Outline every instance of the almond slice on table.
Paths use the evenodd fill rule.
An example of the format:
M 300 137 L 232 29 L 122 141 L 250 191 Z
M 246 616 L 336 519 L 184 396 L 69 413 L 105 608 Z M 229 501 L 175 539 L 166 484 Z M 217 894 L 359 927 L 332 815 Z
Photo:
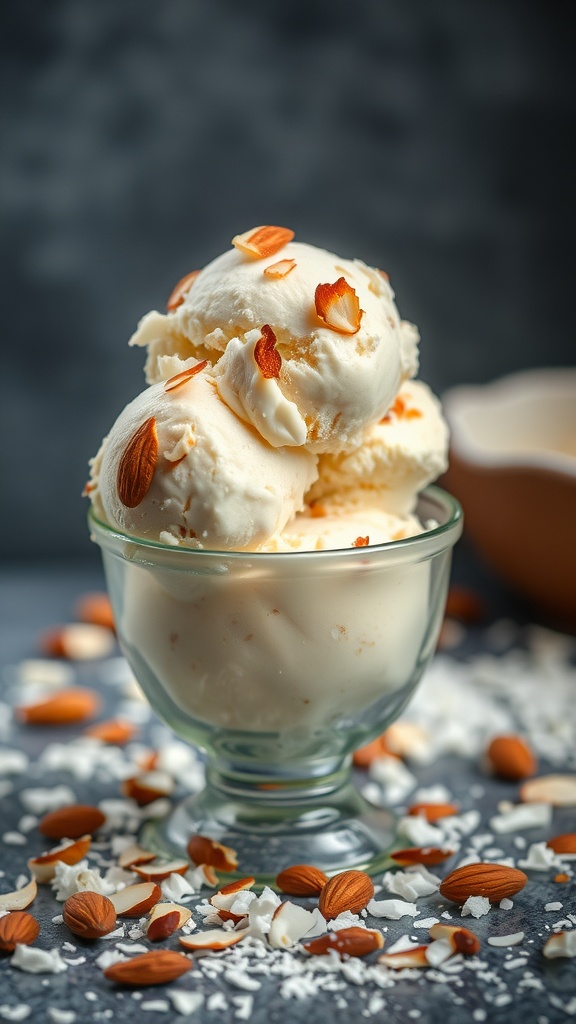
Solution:
M 28 859 L 28 866 L 32 875 L 38 883 L 45 883 L 51 880 L 55 875 L 57 862 L 72 865 L 78 863 L 87 853 L 91 844 L 91 835 L 85 835 L 74 841 L 70 840 L 34 858 Z
M 442 863 L 454 855 L 455 851 L 432 847 L 412 847 L 396 851 L 390 854 L 391 859 L 397 864 L 403 867 L 415 864 L 421 864 L 427 866 L 436 865 Z
M 171 796 L 175 788 L 174 778 L 166 772 L 159 770 L 152 770 L 124 780 L 121 785 L 121 791 L 127 797 L 134 800 L 142 807 L 160 798 Z
M 276 253 L 294 238 L 294 231 L 283 227 L 266 225 L 257 227 L 236 236 L 232 239 L 232 245 L 246 255 L 256 259 L 266 258 Z
M 117 913 L 114 905 L 110 899 L 98 893 L 90 891 L 82 891 L 73 894 L 64 902 L 62 914 L 64 922 L 69 929 L 74 935 L 87 939 L 97 939 L 115 930 Z
M 115 624 L 112 606 L 109 596 L 106 592 L 97 591 L 86 593 L 79 598 L 75 606 L 75 615 L 81 622 L 106 628 L 115 633 Z
M 564 957 L 571 958 L 576 957 L 576 929 L 572 931 L 560 931 L 550 936 L 545 943 L 542 950 L 543 954 L 546 958 L 557 958 Z
M 319 898 L 319 909 L 326 920 L 331 920 L 339 916 L 343 912 L 348 911 L 355 913 L 365 908 L 367 904 L 374 895 L 374 885 L 371 878 L 364 872 L 352 869 L 338 873 L 331 877 L 322 889 Z
M 412 968 L 429 967 L 430 965 L 426 957 L 426 951 L 428 947 L 425 945 L 420 945 L 408 950 L 379 955 L 377 962 L 383 964 L 391 969 L 398 970 L 406 968 Z
M 148 881 L 160 882 L 166 879 L 172 874 L 184 875 L 190 866 L 189 860 L 179 859 L 167 862 L 162 862 L 158 864 L 147 864 L 133 865 L 131 869 L 142 878 Z
M 24 911 L 15 911 L 0 918 L 0 952 L 7 953 L 13 952 L 17 945 L 29 945 L 37 938 L 40 931 L 40 926 L 37 920 L 30 914 Z
M 118 866 L 125 869 L 129 869 L 134 865 L 138 865 L 151 862 L 155 860 L 157 856 L 154 852 L 146 850 L 135 844 L 133 844 L 122 851 L 118 859 Z
M 375 739 L 354 751 L 353 758 L 353 763 L 356 767 L 363 768 L 368 768 L 374 760 L 387 756 L 394 756 L 388 748 L 383 734 Z
M 492 903 L 499 902 L 503 899 L 512 897 L 523 888 L 528 880 L 526 875 L 518 869 L 497 864 L 481 863 L 473 863 L 462 867 L 455 870 L 445 877 L 439 887 L 440 895 L 454 903 L 464 904 L 470 896 L 481 896 L 486 898 Z
M 269 277 L 275 279 L 280 279 L 286 277 L 297 265 L 295 259 L 284 259 L 269 265 L 264 270 L 264 274 Z
M 319 936 L 303 944 L 304 949 L 311 955 L 326 955 L 333 949 L 342 956 L 364 956 L 384 946 L 384 936 L 380 931 L 354 926 Z
M 193 913 L 190 909 L 171 902 L 158 903 L 152 908 L 146 928 L 147 937 L 151 941 L 160 941 L 168 937 L 183 926 L 190 918 Z
M 189 950 L 211 950 L 215 951 L 225 949 L 237 944 L 245 937 L 245 931 L 226 931 L 222 929 L 212 929 L 179 938 L 180 945 Z
M 19 720 L 25 724 L 37 726 L 55 726 L 72 724 L 84 721 L 95 716 L 99 712 L 101 704 L 99 695 L 93 691 L 86 688 L 77 687 L 63 689 L 52 695 L 26 705 L 21 705 L 16 708 L 16 714 Z
M 452 947 L 454 953 L 459 953 L 467 956 L 475 954 L 480 950 L 481 946 L 480 941 L 475 934 L 468 929 L 461 926 L 453 926 L 441 923 L 437 923 L 430 928 L 429 933 L 431 938 L 436 939 L 447 939 Z
M 576 855 L 576 833 L 564 833 L 551 838 L 547 841 L 546 845 L 556 853 L 562 855 Z
M 428 747 L 430 742 L 429 734 L 423 726 L 408 720 L 401 720 L 395 722 L 386 729 L 383 735 L 383 739 L 388 753 L 403 759 L 409 759 L 424 747 Z
M 537 762 L 532 750 L 526 740 L 519 736 L 511 734 L 497 736 L 492 739 L 486 752 L 487 761 L 494 774 L 503 779 L 511 781 L 517 781 L 527 778 L 535 773 L 537 769 Z
M 235 870 L 238 865 L 237 854 L 235 850 L 203 835 L 192 835 L 187 845 L 187 853 L 194 865 L 210 865 L 217 871 L 228 872 Z
M 453 803 L 439 803 L 419 802 L 411 805 L 408 809 L 407 814 L 411 816 L 423 816 L 429 823 L 433 823 L 444 818 L 458 814 L 458 809 Z
M 36 881 L 33 877 L 31 881 L 18 890 L 0 894 L 0 911 L 7 912 L 23 910 L 29 906 L 35 900 L 37 893 L 37 885 Z
M 85 729 L 83 735 L 96 739 L 105 744 L 121 746 L 132 740 L 137 732 L 137 728 L 135 724 L 124 719 L 113 719 L 98 723 Z
M 119 463 L 116 482 L 119 501 L 126 507 L 135 508 L 140 504 L 146 495 L 151 485 L 158 458 L 158 437 L 155 417 L 150 417 L 134 432 L 123 453 Z
M 147 913 L 161 899 L 162 893 L 160 886 L 154 882 L 142 882 L 127 887 L 110 896 L 110 900 L 114 906 L 117 915 L 123 917 L 140 917 Z
M 276 884 L 283 893 L 294 896 L 318 896 L 328 880 L 327 876 L 319 869 L 311 865 L 303 864 L 297 864 L 289 867 L 280 872 L 276 878 Z
M 40 639 L 40 646 L 45 653 L 53 657 L 79 661 L 86 661 L 109 656 L 115 649 L 115 637 L 108 625 L 84 623 L 72 623 L 59 626 L 45 632 Z
M 555 807 L 566 806 L 576 806 L 576 774 L 552 774 L 531 779 L 524 783 L 520 789 L 520 799 L 524 802 L 548 803 Z
M 183 954 L 166 950 L 159 950 L 150 952 L 134 957 L 130 960 L 117 963 L 110 966 L 103 971 L 105 977 L 118 984 L 141 987 L 164 984 L 175 979 L 190 970 L 193 966 L 192 961 Z
M 168 312 L 172 312 L 181 305 L 201 271 L 195 270 L 190 272 L 178 281 L 171 293 L 167 301 L 166 308 Z
M 205 359 L 190 367 L 174 375 L 165 382 L 164 387 L 164 392 L 167 393 L 175 390 L 186 383 L 205 368 L 209 362 Z
M 340 333 L 352 335 L 359 331 L 363 312 L 360 308 L 358 296 L 350 284 L 346 281 L 344 277 L 340 277 L 333 283 L 318 284 L 315 291 L 315 306 L 317 315 L 330 328 Z
M 38 824 L 39 831 L 45 836 L 52 839 L 61 840 L 66 838 L 71 839 L 79 839 L 96 832 L 104 824 L 106 817 L 99 808 L 88 805 L 75 804 L 63 807 L 45 814 Z

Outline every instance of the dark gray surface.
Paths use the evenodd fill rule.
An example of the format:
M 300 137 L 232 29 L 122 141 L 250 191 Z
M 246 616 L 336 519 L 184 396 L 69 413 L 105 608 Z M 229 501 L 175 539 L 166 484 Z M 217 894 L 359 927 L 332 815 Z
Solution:
M 370 1019 L 404 1023 L 412 1018 L 423 1024 L 471 1022 L 474 1008 L 486 1009 L 488 1021 L 557 1024 L 567 1019 L 565 1007 L 576 994 L 576 974 L 573 960 L 544 961 L 540 951 L 544 926 L 574 907 L 574 886 L 554 886 L 547 874 L 532 874 L 528 888 L 514 899 L 514 910 L 496 921 L 493 911 L 488 918 L 464 920 L 484 939 L 490 934 L 523 930 L 536 941 L 530 948 L 528 967 L 542 989 L 515 987 L 523 972 L 502 971 L 503 952 L 483 944 L 481 955 L 490 968 L 477 974 L 465 970 L 460 987 L 435 983 L 421 971 L 418 976 L 397 978 L 395 988 L 380 990 L 373 985 L 347 984 L 339 996 L 346 999 L 345 1008 L 329 993 L 289 1002 L 279 996 L 279 976 L 264 977 L 262 988 L 254 994 L 254 1024 L 275 1021 L 288 1024 L 317 1020 L 345 1022 L 362 1015 L 372 993 L 385 998 L 385 1009 Z M 46 1021 L 47 1006 L 76 1010 L 78 1022 L 106 1020 L 105 1011 L 111 1010 L 119 1022 L 149 1018 L 129 993 L 115 990 L 91 961 L 102 952 L 104 941 L 90 944 L 64 934 L 64 927 L 51 925 L 51 918 L 62 909 L 43 886 L 32 909 L 42 922 L 42 932 L 37 944 L 43 948 L 59 947 L 64 938 L 72 938 L 78 954 L 86 956 L 87 962 L 60 975 L 34 976 L 10 968 L 7 958 L 0 962 L 0 1005 L 28 1004 L 33 1008 L 27 1020 L 32 1024 Z M 36 655 L 40 631 L 58 622 L 69 621 L 77 596 L 102 584 L 100 573 L 78 567 L 40 571 L 20 567 L 5 574 L 0 590 L 2 609 L 1 667 L 4 684 L 2 699 L 13 698 L 7 686 L 6 666 Z M 447 756 L 426 768 L 412 768 L 422 786 L 445 781 L 464 811 L 476 806 L 483 812 L 482 833 L 499 800 L 514 797 L 516 786 L 490 780 L 473 761 Z M 27 786 L 63 782 L 71 784 L 80 801 L 93 802 L 117 793 L 117 784 L 103 778 L 84 782 L 56 773 L 38 778 L 33 767 L 25 777 L 16 779 L 15 793 L 2 801 L 1 832 L 15 828 L 23 810 L 16 793 Z M 173 985 L 210 994 L 222 990 L 228 998 L 227 1011 L 198 1011 L 192 1019 L 204 1022 L 237 1020 L 230 998 L 243 993 L 223 981 L 207 981 L 196 968 Z M 47 843 L 32 830 L 27 847 L 1 845 L 1 891 L 11 889 L 28 856 L 40 853 Z M 78 730 L 33 730 L 14 727 L 9 744 L 27 750 L 33 761 L 46 743 L 74 737 Z M 484 594 L 490 603 L 489 620 L 508 610 L 522 623 L 518 607 L 480 571 L 476 577 L 489 585 Z M 464 657 L 483 651 L 486 624 L 469 630 L 457 656 Z M 486 1003 L 486 994 L 497 995 L 501 978 L 514 995 L 513 1002 L 499 1008 Z M 575 830 L 574 810 L 555 812 L 554 833 Z M 437 893 L 419 902 L 423 917 L 439 913 L 445 906 Z M 378 920 L 376 926 L 388 925 L 387 945 L 409 929 L 404 923 Z M 99 685 L 98 664 L 80 667 L 79 679 Z M 562 900 L 565 910 L 546 917 L 542 910 L 545 900 Z M 150 1020 L 180 1020 L 171 1006 L 168 1013 L 150 1013 Z M 144 1001 L 166 997 L 162 986 L 144 991 Z M 510 836 L 497 837 L 498 845 L 518 857 Z M 456 566 L 456 578 L 474 578 L 467 563 Z M 478 801 L 471 798 L 470 787 L 481 782 L 486 794 Z M 114 698 L 108 687 L 104 714 L 114 711 Z M 545 837 L 535 832 L 523 832 L 529 843 Z M 97 993 L 95 1002 L 86 1001 L 86 991 Z M 174 938 L 167 945 L 178 948 Z M 418 1018 L 409 1014 L 419 1009 Z M 424 942 L 427 932 L 419 933 Z
M 389 270 L 402 314 L 422 328 L 422 375 L 438 392 L 456 382 L 485 380 L 525 366 L 574 363 L 575 289 L 574 121 L 576 94 L 573 60 L 576 17 L 571 0 L 412 0 L 296 0 L 282 4 L 227 0 L 50 0 L 3 0 L 0 16 L 0 55 L 2 63 L 0 189 L 2 324 L 1 424 L 0 475 L 6 493 L 1 507 L 0 558 L 90 557 L 80 499 L 88 461 L 121 408 L 143 387 L 142 355 L 125 345 L 139 318 L 152 307 L 162 307 L 176 280 L 226 249 L 233 234 L 260 223 L 288 224 L 303 239 Z

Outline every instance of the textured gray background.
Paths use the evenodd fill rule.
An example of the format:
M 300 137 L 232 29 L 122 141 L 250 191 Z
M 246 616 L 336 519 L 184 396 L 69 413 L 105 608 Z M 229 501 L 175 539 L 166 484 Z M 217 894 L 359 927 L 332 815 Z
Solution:
M 2 145 L 0 159 L 2 341 L 0 557 L 91 557 L 81 493 L 88 459 L 122 406 L 142 388 L 142 352 L 127 350 L 126 341 L 143 312 L 162 305 L 176 280 L 226 248 L 233 234 L 259 223 L 288 224 L 302 238 L 390 270 L 402 315 L 419 323 L 422 334 L 422 375 L 439 391 L 458 381 L 484 380 L 524 366 L 573 363 L 576 320 L 573 247 L 575 228 L 573 137 L 576 100 L 574 65 L 575 7 L 573 2 L 489 0 L 291 0 L 287 3 L 229 0 L 4 0 L 0 21 Z

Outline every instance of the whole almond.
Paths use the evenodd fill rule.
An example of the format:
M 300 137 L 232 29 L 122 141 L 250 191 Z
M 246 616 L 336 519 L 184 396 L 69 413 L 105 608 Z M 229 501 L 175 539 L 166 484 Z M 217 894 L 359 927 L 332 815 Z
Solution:
M 113 931 L 116 925 L 116 911 L 114 905 L 107 897 L 93 891 L 83 891 L 72 894 L 65 902 L 63 906 L 63 919 L 68 928 L 76 935 L 85 939 L 96 939 Z
M 516 781 L 526 778 L 534 774 L 537 769 L 537 762 L 529 745 L 522 737 L 515 735 L 501 735 L 493 738 L 487 749 L 487 756 L 488 764 L 496 775 L 505 780 Z
M 161 984 L 171 981 L 190 970 L 193 966 L 191 960 L 183 954 L 166 950 L 158 950 L 139 955 L 127 961 L 114 964 L 104 970 L 104 976 L 110 980 L 120 984 L 140 987 Z
M 330 878 L 321 891 L 319 899 L 319 909 L 323 916 L 328 920 L 334 919 L 341 913 L 348 911 L 356 913 L 363 909 L 374 895 L 374 886 L 370 877 L 364 872 L 354 869 L 350 869 L 339 873 Z
M 150 417 L 135 431 L 127 445 L 120 460 L 117 473 L 117 486 L 118 496 L 123 505 L 129 508 L 135 508 L 140 504 L 146 495 L 151 485 L 158 457 L 158 439 L 155 417 Z
M 453 803 L 434 803 L 421 802 L 411 805 L 408 809 L 408 815 L 413 816 L 423 816 L 429 823 L 433 823 L 444 818 L 458 814 L 458 809 Z
M 286 868 L 276 876 L 276 884 L 283 893 L 294 896 L 318 896 L 328 880 L 326 875 L 319 869 L 311 865 L 299 864 Z
M 334 950 L 342 956 L 363 956 L 383 947 L 384 943 L 384 938 L 381 932 L 361 927 L 354 926 L 319 936 L 302 944 L 309 954 L 320 955 L 328 954 L 330 950 Z
M 558 854 L 576 854 L 576 833 L 565 833 L 556 836 L 548 840 L 546 845 Z
M 63 689 L 51 696 L 17 708 L 17 717 L 24 723 L 29 725 L 48 726 L 66 725 L 84 721 L 96 715 L 100 708 L 100 698 L 95 692 L 86 688 L 79 687 Z
M 13 911 L 0 918 L 0 951 L 6 953 L 13 952 L 17 944 L 27 945 L 33 942 L 38 936 L 40 929 L 38 921 L 30 914 L 24 911 Z
M 514 895 L 524 887 L 528 879 L 524 873 L 517 869 L 497 864 L 479 863 L 473 863 L 457 869 L 444 878 L 439 888 L 441 895 L 452 902 L 463 904 L 470 896 L 480 896 L 488 898 L 491 903 L 499 902 Z
M 104 815 L 98 808 L 88 805 L 70 805 L 48 813 L 43 816 L 38 825 L 39 831 L 45 836 L 52 839 L 76 839 L 88 834 L 92 834 L 98 830 L 106 820 Z

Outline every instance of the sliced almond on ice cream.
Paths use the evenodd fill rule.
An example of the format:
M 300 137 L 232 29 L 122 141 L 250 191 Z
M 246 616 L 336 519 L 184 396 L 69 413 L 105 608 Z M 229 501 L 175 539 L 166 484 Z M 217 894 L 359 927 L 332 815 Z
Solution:
M 266 225 L 257 227 L 236 236 L 232 239 L 232 245 L 246 255 L 256 259 L 272 256 L 294 238 L 294 231 L 283 227 Z
M 116 484 L 119 499 L 124 506 L 130 508 L 136 508 L 143 500 L 151 485 L 158 458 L 158 438 L 155 417 L 150 417 L 135 431 L 127 445 L 119 462 Z
M 359 331 L 363 312 L 360 308 L 359 300 L 355 291 L 344 277 L 340 277 L 333 283 L 318 284 L 315 291 L 315 306 L 318 317 L 330 328 L 340 333 L 353 335 Z
M 201 271 L 195 270 L 185 275 L 176 285 L 168 298 L 166 307 L 168 312 L 172 312 L 181 305 Z
M 264 274 L 269 277 L 276 279 L 280 279 L 287 276 L 297 265 L 295 259 L 284 259 L 269 265 L 264 270 Z
M 176 374 L 167 380 L 164 385 L 164 391 L 169 392 L 175 390 L 186 383 L 205 368 L 208 364 L 208 360 L 202 360 L 193 366 Z
M 282 360 L 280 354 L 276 348 L 276 335 L 270 326 L 266 324 L 261 327 L 261 334 L 254 348 L 254 359 L 264 379 L 275 379 L 279 378 L 282 365 Z

